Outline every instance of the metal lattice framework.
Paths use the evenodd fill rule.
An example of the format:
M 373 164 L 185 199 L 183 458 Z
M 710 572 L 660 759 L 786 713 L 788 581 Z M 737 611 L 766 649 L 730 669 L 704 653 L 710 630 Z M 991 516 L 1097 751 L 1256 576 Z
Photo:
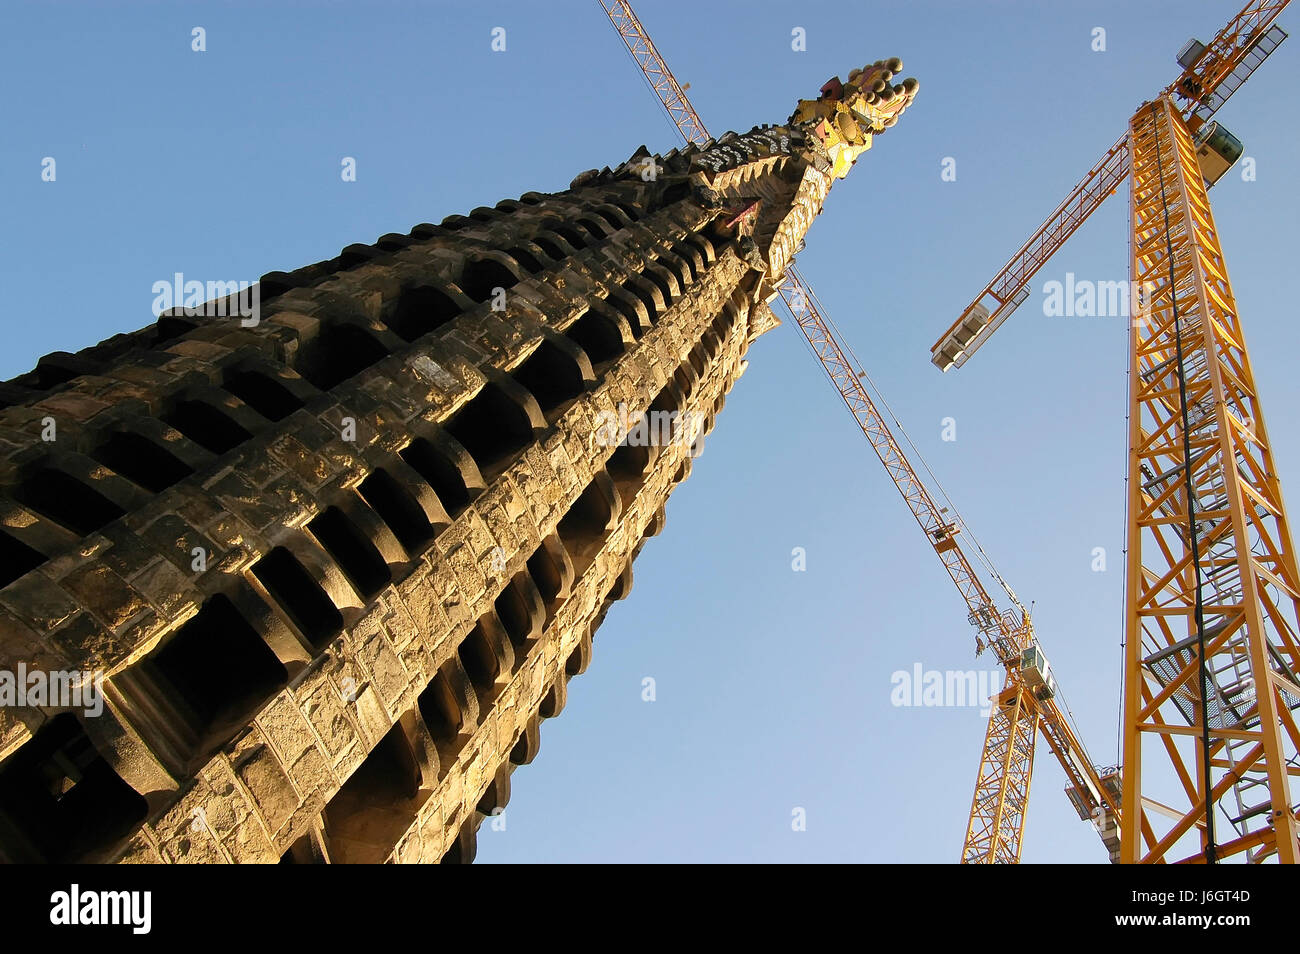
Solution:
M 958 529 L 936 504 L 898 443 L 826 318 L 820 312 L 816 297 L 794 265 L 789 266 L 778 290 L 790 315 L 805 336 L 829 378 L 899 490 L 916 520 L 935 548 L 973 616 L 997 646 L 1000 660 L 1016 656 L 1025 646 L 1013 637 L 1018 626 L 1010 621 L 1001 625 L 1001 615 L 954 537 Z M 687 143 L 703 144 L 712 137 L 628 3 L 623 0 L 601 0 L 602 6 L 659 99 Z
M 942 370 L 961 366 L 1028 296 L 1029 283 L 1037 272 L 1104 201 L 1113 194 L 1128 174 L 1128 143 L 1124 135 L 1095 164 L 1060 205 L 1010 259 L 945 334 L 946 348 L 937 344 L 932 350 L 932 362 Z
M 1127 130 L 1109 149 L 967 307 L 931 349 L 931 361 L 943 371 L 962 366 L 1029 295 L 1029 282 L 1103 202 L 1117 191 L 1129 173 L 1129 147 Z M 1214 114 L 1288 35 L 1273 23 L 1290 0 L 1252 0 L 1221 29 L 1202 55 L 1162 92 L 1177 103 L 1177 110 L 1194 131 Z
M 989 719 L 962 857 L 962 863 L 1019 863 L 1039 718 L 1038 708 L 1029 692 L 1021 685 L 1006 688 L 1000 695 Z
M 686 142 L 701 145 L 711 138 L 693 107 L 629 4 L 620 0 L 601 0 L 602 6 L 634 59 Z
M 1141 108 L 1130 122 L 1133 277 L 1145 308 L 1131 330 L 1131 372 L 1127 626 L 1124 717 L 1123 858 L 1130 863 L 1242 855 L 1247 861 L 1296 861 L 1300 848 L 1290 776 L 1300 772 L 1300 737 L 1292 710 L 1300 702 L 1296 559 L 1249 357 L 1191 133 L 1169 96 Z
M 1199 53 L 1189 44 L 1182 72 L 1124 133 L 931 348 L 932 362 L 943 370 L 961 366 L 1027 297 L 1031 278 L 1142 161 L 1131 182 L 1135 282 L 1147 320 L 1133 331 L 1129 527 L 1121 861 L 1168 860 L 1185 857 L 1295 860 L 1295 820 L 1288 776 L 1300 772 L 1295 755 L 1295 570 L 1289 533 L 1245 351 L 1191 137 L 1288 36 L 1275 21 L 1289 0 L 1250 0 Z M 1157 736 L 1167 772 L 1143 770 L 1144 743 Z M 1115 818 L 1093 816 L 1108 846 Z M 1153 791 L 1171 780 L 1176 794 L 1167 805 Z M 1216 818 L 1235 829 L 1226 842 L 1215 834 Z M 1201 341 L 1200 316 L 1208 316 L 1208 337 Z M 1200 835 L 1200 856 L 1186 847 Z M 1106 779 L 1109 797 L 1118 783 L 1113 775 Z M 1176 296 L 1185 318 L 1174 322 Z M 1160 215 L 1154 218 L 1150 204 L 1158 197 Z

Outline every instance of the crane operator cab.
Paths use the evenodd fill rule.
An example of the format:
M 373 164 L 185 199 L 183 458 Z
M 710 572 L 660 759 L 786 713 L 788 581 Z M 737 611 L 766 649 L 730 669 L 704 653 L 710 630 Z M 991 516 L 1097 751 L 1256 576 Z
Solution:
M 1056 684 L 1045 656 L 1036 644 L 1023 650 L 1020 660 L 1019 673 L 1022 680 L 1036 699 L 1043 700 L 1052 698 L 1056 692 Z
M 1193 141 L 1200 170 L 1205 180 L 1207 188 L 1214 185 L 1236 162 L 1243 153 L 1243 145 L 1238 139 L 1217 121 L 1212 121 L 1205 124 L 1197 133 Z

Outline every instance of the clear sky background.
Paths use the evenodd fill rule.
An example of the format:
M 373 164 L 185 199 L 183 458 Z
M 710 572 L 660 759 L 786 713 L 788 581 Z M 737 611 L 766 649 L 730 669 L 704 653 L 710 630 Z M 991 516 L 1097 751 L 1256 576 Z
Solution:
M 1037 278 L 1030 300 L 965 369 L 943 376 L 927 362 L 929 345 L 1118 135 L 1135 108 L 1176 76 L 1175 52 L 1190 35 L 1209 41 L 1239 2 L 692 2 L 641 0 L 635 8 L 713 133 L 782 120 L 830 76 L 896 54 L 922 85 L 915 105 L 832 192 L 798 264 L 1005 576 L 1034 611 L 1037 629 L 1095 762 L 1116 762 L 1122 613 L 1126 345 L 1122 318 L 1044 318 L 1042 282 L 1128 278 L 1127 201 L 1113 197 Z M 360 3 L 8 3 L 0 42 L 5 92 L 0 120 L 0 273 L 5 291 L 0 379 L 29 370 L 44 352 L 76 349 L 151 322 L 152 284 L 177 272 L 202 280 L 242 280 L 335 256 L 342 247 L 534 190 L 561 191 L 578 172 L 623 161 L 641 144 L 665 152 L 679 141 L 597 2 L 383 2 Z M 666 530 L 637 559 L 634 588 L 598 631 L 592 669 L 572 681 L 565 714 L 543 724 L 539 759 L 514 774 L 505 831 L 480 830 L 481 861 L 956 861 L 962 843 L 985 725 L 977 709 L 893 707 L 890 675 L 897 670 L 992 670 L 991 653 L 977 661 L 961 598 L 794 326 L 762 337 L 689 479 L 671 499 Z M 1256 161 L 1256 182 L 1230 173 L 1212 194 L 1284 484 L 1296 499 L 1300 462 L 1293 269 L 1300 198 L 1294 184 L 1298 40 L 1288 41 L 1219 115 Z M 1103 847 L 1062 795 L 1063 773 L 1040 744 L 1023 860 L 1104 863 Z M 41 159 L 56 158 L 57 181 L 41 182 Z M 344 156 L 357 159 L 357 182 L 340 179 Z M 1092 572 L 1093 547 L 1106 548 L 1108 571 Z M 792 28 L 806 29 L 807 52 L 791 51 Z M 942 418 L 956 418 L 957 441 L 941 441 Z M 206 29 L 206 53 L 190 50 L 194 26 Z M 506 52 L 489 48 L 495 26 L 507 29 Z M 806 549 L 807 571 L 791 571 L 792 548 Z M 791 831 L 792 809 L 806 809 L 807 831 Z M 940 180 L 944 157 L 956 159 L 957 181 Z M 1106 29 L 1106 52 L 1090 49 L 1096 26 Z M 657 701 L 642 701 L 643 678 L 656 680 Z

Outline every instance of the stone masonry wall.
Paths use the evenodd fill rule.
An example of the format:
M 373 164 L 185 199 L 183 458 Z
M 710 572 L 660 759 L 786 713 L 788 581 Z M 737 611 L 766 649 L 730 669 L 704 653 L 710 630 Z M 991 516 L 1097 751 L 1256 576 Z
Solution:
M 472 861 L 477 826 L 508 800 L 510 771 L 537 756 L 540 722 L 563 709 L 567 680 L 589 665 L 593 636 L 610 605 L 629 594 L 633 558 L 663 526 L 666 497 L 691 471 L 690 440 L 653 446 L 598 440 L 603 422 L 619 413 L 697 414 L 710 430 L 754 338 L 777 323 L 765 303 L 829 185 L 797 131 L 765 132 L 580 175 L 568 193 L 526 196 L 346 249 L 333 261 L 263 277 L 260 321 L 164 314 L 155 325 L 76 353 L 50 355 L 0 391 L 0 668 L 104 673 L 105 712 L 97 717 L 57 704 L 0 707 L 0 856 L 9 861 L 246 862 Z M 755 233 L 753 206 L 767 202 Z

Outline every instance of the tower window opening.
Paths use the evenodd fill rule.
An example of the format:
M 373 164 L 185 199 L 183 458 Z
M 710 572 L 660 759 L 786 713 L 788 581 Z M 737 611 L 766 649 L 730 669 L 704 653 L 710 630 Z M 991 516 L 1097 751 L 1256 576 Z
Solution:
M 422 719 L 434 741 L 438 754 L 441 775 L 445 775 L 447 771 L 454 762 L 467 737 L 470 729 L 446 674 L 440 671 L 417 698 L 417 706 Z
M 360 595 L 369 598 L 384 588 L 392 579 L 391 570 L 373 543 L 337 507 L 329 507 L 307 525 L 310 532 L 339 566 Z
M 567 337 L 581 347 L 594 367 L 601 365 L 605 362 L 614 360 L 624 353 L 625 345 L 618 323 L 611 318 L 595 310 L 590 310 L 568 327 L 565 333 Z
M 5 586 L 46 562 L 47 558 L 42 554 L 9 534 L 0 531 L 0 587 Z
M 92 533 L 125 514 L 125 510 L 91 487 L 54 467 L 44 467 L 33 473 L 13 491 L 14 498 L 23 505 L 48 517 L 57 523 L 83 536 Z
M 478 394 L 447 423 L 446 429 L 473 457 L 485 479 L 489 480 L 506 468 L 532 439 L 532 426 L 526 411 L 494 382 L 488 382 Z
M 383 468 L 377 468 L 359 484 L 358 491 L 366 502 L 388 526 L 409 555 L 414 556 L 422 552 L 425 546 L 434 537 L 434 529 L 425 512 L 407 490 Z
M 495 696 L 499 680 L 508 673 L 511 660 L 502 659 L 480 620 L 463 640 L 458 648 L 458 656 L 477 694 L 481 710 L 486 710 Z
M 348 323 L 326 325 L 315 340 L 308 344 L 299 360 L 298 373 L 320 389 L 327 391 L 383 359 L 389 352 L 364 328 Z
M 286 613 L 311 646 L 319 652 L 341 631 L 343 620 L 336 606 L 296 558 L 285 547 L 276 547 L 252 567 L 252 572 Z
M 9 863 L 57 863 L 105 861 L 111 852 L 147 815 L 146 800 L 119 776 L 96 749 L 76 716 L 64 711 L 50 720 L 0 768 L 0 852 Z
M 437 289 L 429 286 L 421 286 L 404 291 L 386 322 L 391 329 L 404 340 L 410 342 L 449 323 L 461 313 L 460 306 L 449 296 Z
M 228 376 L 222 386 L 264 417 L 273 422 L 281 420 L 303 406 L 303 402 L 285 387 L 267 375 L 256 371 L 245 371 Z
M 576 360 L 551 341 L 544 339 L 538 347 L 512 374 L 515 380 L 531 392 L 549 421 L 554 419 L 583 392 L 585 385 L 582 370 Z
M 422 772 L 399 722 L 391 728 L 324 808 L 323 818 L 331 859 L 341 864 L 374 864 L 384 861 L 410 826 L 430 792 L 421 789 Z
M 191 765 L 203 759 L 229 741 L 253 713 L 288 681 L 285 667 L 227 597 L 218 594 L 205 602 L 200 612 L 140 664 L 156 684 L 171 690 L 168 699 L 176 707 L 189 734 Z
M 582 493 L 559 523 L 557 531 L 574 565 L 575 573 L 580 576 L 590 565 L 603 543 L 613 516 L 611 505 L 597 480 L 593 480 Z
M 93 454 L 94 458 L 112 470 L 147 490 L 158 493 L 173 485 L 193 473 L 192 468 L 152 441 L 140 435 L 127 432 L 115 432 Z
M 453 460 L 431 442 L 422 438 L 414 438 L 398 455 L 429 484 L 452 519 L 459 515 L 469 503 L 469 493 L 464 474 Z
M 485 302 L 494 296 L 496 288 L 511 288 L 519 281 L 514 274 L 501 263 L 493 259 L 476 259 L 466 263 L 462 275 L 460 285 L 468 297 L 477 302 Z
M 251 433 L 215 407 L 205 402 L 194 400 L 184 400 L 179 402 L 167 413 L 162 416 L 165 422 L 201 446 L 215 454 L 224 454 L 251 438 Z

